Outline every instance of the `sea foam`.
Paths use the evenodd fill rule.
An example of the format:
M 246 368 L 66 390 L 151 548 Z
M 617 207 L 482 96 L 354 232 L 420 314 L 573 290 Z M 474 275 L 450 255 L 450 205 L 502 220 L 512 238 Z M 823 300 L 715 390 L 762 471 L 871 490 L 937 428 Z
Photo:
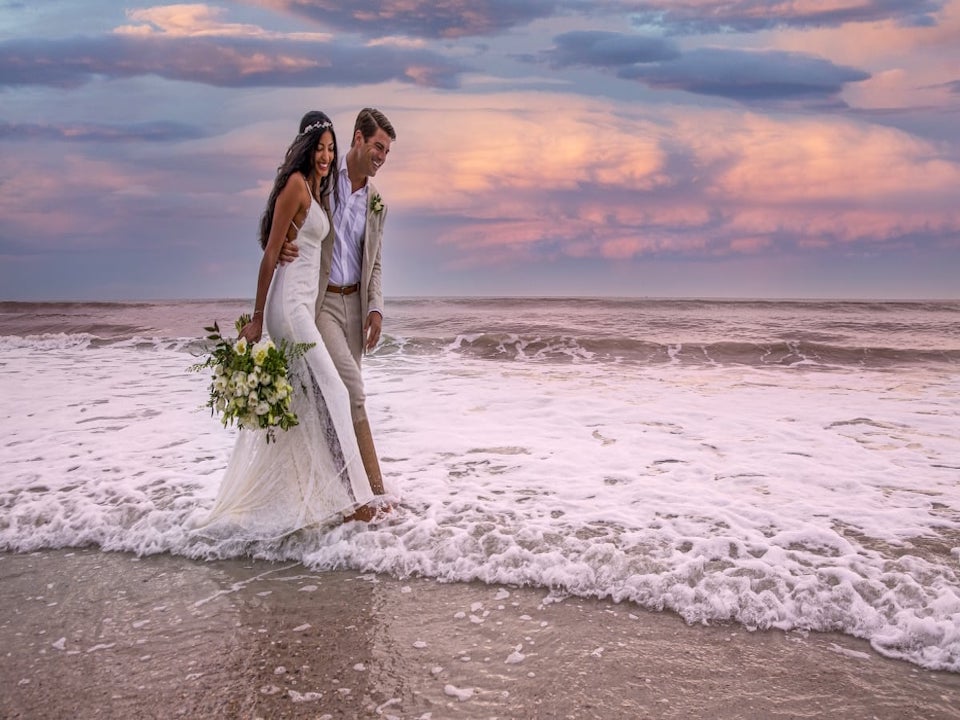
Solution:
M 234 439 L 205 408 L 207 377 L 186 370 L 195 361 L 184 342 L 95 344 L 85 340 L 17 341 L 7 337 L 3 348 L 0 502 L 0 548 L 17 551 L 88 545 L 143 554 L 169 552 L 200 559 L 242 554 L 301 561 L 315 569 L 348 568 L 407 576 L 551 588 L 554 593 L 609 598 L 654 610 L 673 610 L 692 623 L 738 622 L 748 628 L 839 631 L 867 639 L 878 652 L 931 668 L 960 671 L 960 436 L 960 379 L 952 366 L 919 365 L 890 370 L 632 363 L 613 366 L 575 354 L 566 362 L 544 362 L 531 352 L 501 360 L 444 350 L 422 354 L 386 350 L 365 360 L 368 406 L 385 475 L 403 502 L 388 518 L 368 526 L 355 523 L 302 532 L 273 544 L 209 543 L 194 538 L 184 527 L 211 506 Z

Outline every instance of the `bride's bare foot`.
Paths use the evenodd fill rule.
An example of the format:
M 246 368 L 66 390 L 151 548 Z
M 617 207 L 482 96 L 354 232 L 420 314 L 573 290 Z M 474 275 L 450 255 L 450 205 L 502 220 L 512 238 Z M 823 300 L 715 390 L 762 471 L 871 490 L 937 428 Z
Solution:
M 363 505 L 358 508 L 351 514 L 343 518 L 345 523 L 353 521 L 368 522 L 372 521 L 377 515 L 377 507 L 370 505 Z
M 395 508 L 394 504 L 382 500 L 378 503 L 376 499 L 370 503 L 359 507 L 350 515 L 344 517 L 343 523 L 354 521 L 369 522 L 382 518 L 388 514 L 393 512 Z

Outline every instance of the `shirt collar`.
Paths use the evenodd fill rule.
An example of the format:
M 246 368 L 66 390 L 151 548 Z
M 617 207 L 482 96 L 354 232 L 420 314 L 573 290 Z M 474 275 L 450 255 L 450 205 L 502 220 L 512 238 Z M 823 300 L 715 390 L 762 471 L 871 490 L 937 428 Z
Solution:
M 349 189 L 350 185 L 350 181 L 347 167 L 346 152 L 339 159 L 339 172 L 341 179 L 346 181 Z M 357 191 L 367 193 L 370 183 L 369 178 L 365 178 L 364 185 Z

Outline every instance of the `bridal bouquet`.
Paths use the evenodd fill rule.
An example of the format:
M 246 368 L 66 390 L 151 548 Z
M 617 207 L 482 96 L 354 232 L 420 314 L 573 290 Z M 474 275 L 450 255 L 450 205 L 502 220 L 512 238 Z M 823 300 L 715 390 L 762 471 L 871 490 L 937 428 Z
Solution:
M 206 339 L 215 343 L 205 361 L 191 366 L 193 372 L 212 367 L 213 375 L 207 404 L 213 414 L 219 413 L 224 427 L 234 423 L 242 429 L 265 429 L 267 442 L 274 440 L 276 428 L 286 430 L 298 424 L 298 419 L 290 407 L 293 389 L 289 381 L 289 362 L 305 353 L 315 343 L 301 343 L 289 344 L 281 340 L 278 346 L 266 338 L 252 345 L 244 338 L 232 341 L 224 338 L 216 322 L 212 326 L 204 328 L 209 334 Z M 237 334 L 251 318 L 243 314 L 236 322 Z

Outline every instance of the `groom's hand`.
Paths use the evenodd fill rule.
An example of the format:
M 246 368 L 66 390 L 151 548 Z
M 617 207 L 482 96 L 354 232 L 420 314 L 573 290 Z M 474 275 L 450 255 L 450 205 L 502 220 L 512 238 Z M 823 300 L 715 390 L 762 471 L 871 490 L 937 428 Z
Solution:
M 278 259 L 280 264 L 286 264 L 293 261 L 298 257 L 299 253 L 298 247 L 294 241 L 287 239 L 281 247 L 279 257 Z
M 369 312 L 364 325 L 365 351 L 370 352 L 375 348 L 380 338 L 382 325 L 382 317 L 380 313 L 376 311 Z

